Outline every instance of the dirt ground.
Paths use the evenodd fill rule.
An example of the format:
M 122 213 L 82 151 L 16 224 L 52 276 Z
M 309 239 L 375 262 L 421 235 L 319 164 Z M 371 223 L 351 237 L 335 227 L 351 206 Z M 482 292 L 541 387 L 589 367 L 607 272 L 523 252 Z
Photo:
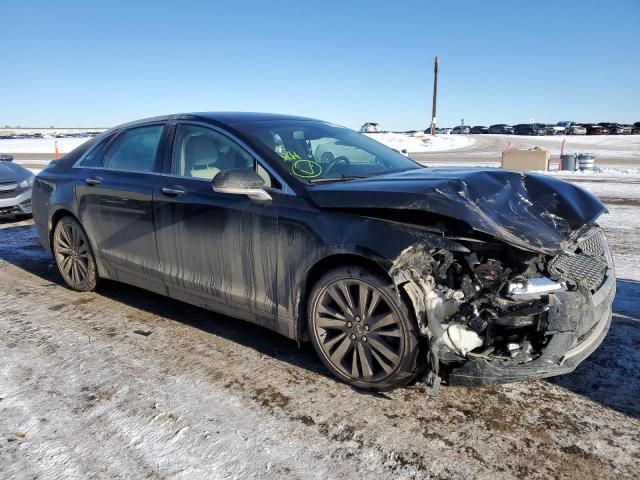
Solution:
M 620 218 L 636 218 L 637 206 L 611 203 L 612 218 L 604 223 L 620 267 L 614 322 L 604 344 L 572 374 L 554 379 L 476 389 L 445 387 L 431 400 L 419 386 L 376 395 L 359 392 L 331 378 L 308 345 L 299 350 L 295 343 L 261 328 L 118 283 L 104 282 L 95 293 L 76 293 L 64 287 L 51 258 L 38 246 L 32 222 L 0 221 L 0 479 L 13 478 L 173 478 L 184 479 L 221 478 L 437 478 L 441 479 L 550 478 L 636 478 L 640 469 L 640 295 L 637 224 Z

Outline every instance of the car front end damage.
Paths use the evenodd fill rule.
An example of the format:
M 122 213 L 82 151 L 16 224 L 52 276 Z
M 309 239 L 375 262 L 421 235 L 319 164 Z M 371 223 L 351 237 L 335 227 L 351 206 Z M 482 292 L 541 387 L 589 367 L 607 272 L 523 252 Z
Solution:
M 591 224 L 577 231 L 572 240 L 565 245 L 564 252 L 556 255 L 526 251 L 492 239 L 455 239 L 469 249 L 467 253 L 430 248 L 418 245 L 407 248 L 395 261 L 390 272 L 399 292 L 404 292 L 412 303 L 421 332 L 429 341 L 426 383 L 436 392 L 441 380 L 450 385 L 480 385 L 554 376 L 570 372 L 599 346 L 606 335 L 611 321 L 612 305 L 616 287 L 613 261 L 603 229 Z

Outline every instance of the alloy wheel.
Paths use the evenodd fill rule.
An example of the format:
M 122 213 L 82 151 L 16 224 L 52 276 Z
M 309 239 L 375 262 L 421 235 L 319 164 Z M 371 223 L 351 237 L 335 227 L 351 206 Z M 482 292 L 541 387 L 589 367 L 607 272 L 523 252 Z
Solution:
M 69 223 L 61 223 L 56 230 L 56 234 L 54 240 L 54 250 L 57 264 L 61 273 L 69 284 L 76 286 L 80 285 L 86 280 L 89 273 L 89 268 L 90 256 L 88 243 L 84 234 L 76 225 Z
M 335 368 L 352 379 L 369 382 L 380 381 L 390 376 L 396 370 L 402 359 L 404 351 L 404 328 L 397 311 L 376 287 L 359 279 L 342 279 L 329 284 L 320 295 L 316 303 L 313 314 L 314 333 L 324 356 Z

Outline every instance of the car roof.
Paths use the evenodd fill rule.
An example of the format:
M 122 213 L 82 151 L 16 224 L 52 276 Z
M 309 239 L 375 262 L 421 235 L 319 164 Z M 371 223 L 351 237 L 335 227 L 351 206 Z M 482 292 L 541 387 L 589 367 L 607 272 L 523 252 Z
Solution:
M 150 122 L 183 119 L 195 119 L 210 120 L 222 124 L 230 125 L 261 121 L 285 120 L 318 121 L 316 119 L 298 116 L 282 114 L 251 112 L 192 112 L 190 113 L 182 113 L 158 116 L 141 119 L 119 125 L 114 128 L 119 128 L 128 127 Z

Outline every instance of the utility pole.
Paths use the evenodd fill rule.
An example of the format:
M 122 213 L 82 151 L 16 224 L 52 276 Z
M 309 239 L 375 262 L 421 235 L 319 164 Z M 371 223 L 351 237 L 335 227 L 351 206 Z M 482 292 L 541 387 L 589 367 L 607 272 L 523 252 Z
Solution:
M 433 94 L 432 113 L 431 134 L 434 135 L 436 134 L 436 113 L 437 91 L 438 71 L 439 63 L 439 59 L 436 55 L 434 63 L 434 79 Z

